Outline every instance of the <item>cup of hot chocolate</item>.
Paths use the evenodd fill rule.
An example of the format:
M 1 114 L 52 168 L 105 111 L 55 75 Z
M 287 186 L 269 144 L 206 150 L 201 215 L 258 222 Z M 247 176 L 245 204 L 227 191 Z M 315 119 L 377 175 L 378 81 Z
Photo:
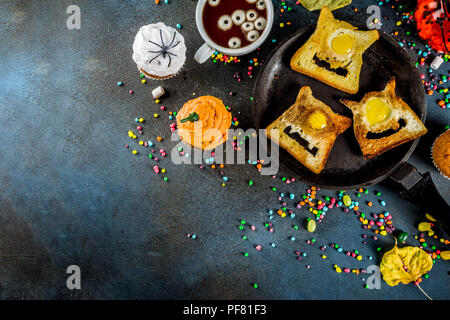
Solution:
M 273 5 L 271 0 L 198 0 L 196 11 L 196 23 L 200 34 L 205 42 L 196 52 L 194 58 L 199 63 L 205 63 L 216 50 L 224 54 L 234 56 L 239 56 L 247 54 L 258 48 L 267 38 L 273 25 L 274 13 Z

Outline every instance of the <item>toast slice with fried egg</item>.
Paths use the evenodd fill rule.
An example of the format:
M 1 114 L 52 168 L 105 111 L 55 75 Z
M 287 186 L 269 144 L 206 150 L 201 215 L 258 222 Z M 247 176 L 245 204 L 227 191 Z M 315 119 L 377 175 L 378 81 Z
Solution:
M 307 75 L 347 93 L 354 94 L 358 92 L 360 74 L 363 61 L 362 55 L 379 37 L 378 30 L 364 31 L 360 30 L 346 22 L 335 19 L 330 9 L 325 6 L 321 10 L 315 30 L 308 40 L 298 49 L 291 59 L 290 65 L 293 70 Z
M 331 108 L 324 103 L 313 96 L 309 86 L 304 86 L 300 90 L 294 104 L 264 130 L 268 137 L 287 151 L 312 172 L 318 174 L 324 169 L 331 150 L 338 136 L 351 126 L 352 120 L 344 116 L 334 113 Z
M 370 92 L 365 95 L 360 102 L 343 99 L 339 100 L 350 109 L 353 113 L 354 132 L 362 152 L 365 159 L 369 159 L 385 152 L 397 146 L 426 134 L 427 130 L 425 126 L 406 102 L 396 95 L 395 90 L 396 84 L 393 76 L 387 84 L 384 90 L 380 92 Z

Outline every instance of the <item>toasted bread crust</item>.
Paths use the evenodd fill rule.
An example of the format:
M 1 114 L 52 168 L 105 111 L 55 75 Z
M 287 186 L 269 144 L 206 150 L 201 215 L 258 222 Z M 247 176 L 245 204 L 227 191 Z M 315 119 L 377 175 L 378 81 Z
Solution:
M 332 87 L 347 93 L 351 94 L 355 94 L 359 91 L 359 86 L 357 87 L 350 87 L 343 85 L 343 82 L 336 82 L 330 81 L 326 74 L 319 73 L 311 71 L 312 70 L 304 69 L 299 67 L 294 63 L 292 62 L 298 59 L 297 57 L 302 55 L 302 51 L 297 51 L 292 58 L 290 66 L 295 71 L 306 75 L 312 78 L 314 78 Z M 359 74 L 358 76 L 358 84 L 359 82 Z

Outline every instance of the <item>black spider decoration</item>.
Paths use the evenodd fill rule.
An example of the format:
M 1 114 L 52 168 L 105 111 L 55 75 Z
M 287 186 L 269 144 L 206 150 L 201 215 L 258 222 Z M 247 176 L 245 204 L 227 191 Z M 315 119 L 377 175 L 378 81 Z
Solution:
M 158 51 L 149 51 L 147 52 L 153 53 L 157 53 L 157 55 L 150 60 L 149 59 L 149 64 L 151 63 L 157 58 L 158 58 L 161 54 L 165 60 L 166 56 L 169 58 L 168 68 L 171 64 L 171 56 L 178 56 L 175 54 L 170 52 L 169 50 L 176 47 L 180 42 L 181 41 L 177 41 L 174 45 L 175 38 L 176 36 L 176 32 L 174 32 L 173 37 L 170 44 L 165 46 L 162 34 L 162 30 L 160 28 L 160 32 L 161 44 L 158 44 L 150 40 L 147 40 L 151 43 L 162 49 Z

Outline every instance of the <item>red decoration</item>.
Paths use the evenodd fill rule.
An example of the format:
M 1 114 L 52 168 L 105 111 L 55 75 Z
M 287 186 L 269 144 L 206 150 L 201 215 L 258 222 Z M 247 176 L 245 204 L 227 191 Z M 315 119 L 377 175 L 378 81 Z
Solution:
M 416 9 L 414 15 L 419 36 L 428 43 L 430 47 L 439 52 L 443 52 L 450 53 L 448 49 L 450 46 L 450 32 L 449 34 L 450 25 L 449 0 L 418 0 Z

